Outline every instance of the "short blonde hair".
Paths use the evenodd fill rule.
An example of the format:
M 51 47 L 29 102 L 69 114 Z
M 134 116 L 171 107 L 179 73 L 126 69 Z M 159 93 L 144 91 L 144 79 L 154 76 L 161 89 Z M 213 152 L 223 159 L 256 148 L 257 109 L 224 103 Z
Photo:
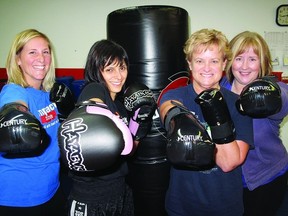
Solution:
M 217 45 L 219 49 L 219 51 L 223 53 L 223 60 L 229 59 L 231 54 L 230 52 L 228 39 L 226 37 L 223 33 L 214 29 L 202 29 L 198 31 L 197 31 L 190 36 L 186 42 L 184 48 L 184 52 L 186 56 L 186 61 L 190 62 L 192 58 L 194 52 L 202 51 L 207 49 L 212 45 Z M 203 49 L 204 50 L 199 50 L 199 49 Z
M 232 72 L 232 65 L 235 58 L 246 51 L 251 47 L 260 60 L 260 70 L 258 76 L 259 77 L 270 75 L 272 71 L 271 55 L 270 52 L 268 45 L 262 36 L 261 36 L 257 33 L 256 32 L 244 31 L 235 36 L 230 42 L 229 44 L 232 52 L 231 60 L 227 63 L 225 71 L 226 71 L 226 75 L 228 80 L 232 83 L 234 76 Z
M 7 82 L 10 83 L 14 83 L 22 86 L 23 87 L 28 87 L 29 85 L 25 79 L 22 70 L 18 64 L 17 61 L 17 57 L 22 50 L 26 43 L 30 40 L 37 37 L 40 37 L 46 40 L 48 43 L 51 55 L 51 64 L 42 84 L 42 87 L 44 91 L 50 91 L 55 81 L 55 64 L 53 51 L 51 43 L 48 37 L 44 34 L 34 29 L 27 29 L 17 34 L 13 42 L 8 55 L 6 63 L 7 74 L 8 78 Z

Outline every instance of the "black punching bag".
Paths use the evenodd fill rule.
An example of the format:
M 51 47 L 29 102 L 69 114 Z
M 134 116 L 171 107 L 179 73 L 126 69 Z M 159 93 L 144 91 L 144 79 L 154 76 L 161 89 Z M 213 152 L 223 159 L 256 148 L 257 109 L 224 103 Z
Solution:
M 120 9 L 110 13 L 107 18 L 107 39 L 112 40 L 123 46 L 129 57 L 130 66 L 129 71 L 129 75 L 127 81 L 127 85 L 128 85 L 135 81 L 147 85 L 150 89 L 155 91 L 162 90 L 170 81 L 167 79 L 173 74 L 187 69 L 183 49 L 185 42 L 188 38 L 188 15 L 187 11 L 181 8 L 172 6 L 139 6 Z
M 183 47 L 188 37 L 188 13 L 183 9 L 171 6 L 140 6 L 138 7 L 131 7 L 117 10 L 110 13 L 107 18 L 107 38 L 116 42 L 124 47 L 129 57 L 130 66 L 127 81 L 127 87 L 133 82 L 139 82 L 145 84 L 153 91 L 156 102 L 161 90 L 167 86 L 171 81 L 179 71 L 185 71 L 187 67 L 183 51 Z M 128 162 L 129 172 L 127 180 L 133 191 L 135 215 L 140 216 L 166 216 L 165 207 L 165 196 L 169 183 L 170 165 L 166 156 L 166 131 L 161 127 L 160 118 L 157 110 L 154 116 L 151 130 L 144 139 L 139 142 L 137 149 L 133 156 Z

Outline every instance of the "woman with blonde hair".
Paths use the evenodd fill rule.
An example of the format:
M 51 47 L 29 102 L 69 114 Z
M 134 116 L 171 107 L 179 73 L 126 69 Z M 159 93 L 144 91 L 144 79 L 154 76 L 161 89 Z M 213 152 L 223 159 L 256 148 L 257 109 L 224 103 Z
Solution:
M 230 56 L 230 51 L 227 38 L 222 32 L 212 29 L 201 29 L 191 35 L 185 44 L 184 51 L 191 74 L 192 79 L 189 85 L 170 90 L 164 93 L 160 101 L 160 115 L 167 131 L 168 141 L 167 150 L 172 149 L 167 154 L 173 165 L 171 169 L 169 186 L 166 196 L 166 209 L 169 216 L 183 215 L 204 216 L 219 215 L 224 216 L 242 216 L 243 212 L 241 172 L 241 165 L 245 159 L 250 145 L 253 145 L 253 136 L 252 121 L 250 117 L 240 115 L 235 106 L 237 95 L 220 86 L 219 82 L 222 76 L 223 71 Z M 207 164 L 202 162 L 211 158 L 212 162 Z M 210 149 L 214 144 L 216 149 Z
M 249 96 L 255 101 L 251 101 L 251 114 L 255 108 L 253 121 L 255 149 L 251 149 L 248 154 L 244 164 L 242 165 L 244 193 L 244 216 L 264 215 L 271 216 L 275 215 L 283 200 L 287 185 L 288 173 L 288 157 L 287 152 L 280 137 L 280 125 L 283 119 L 288 113 L 288 87 L 285 83 L 279 82 L 273 77 L 268 76 L 272 74 L 271 55 L 267 44 L 262 36 L 255 32 L 245 31 L 235 36 L 230 42 L 230 46 L 232 51 L 232 59 L 227 63 L 226 72 L 226 76 L 221 80 L 221 85 L 227 88 L 240 96 L 243 90 L 249 94 L 246 89 L 250 89 L 246 86 L 252 86 L 256 87 L 256 82 L 263 83 L 268 82 L 269 91 L 258 97 Z M 262 111 L 256 110 L 255 102 L 260 105 L 264 103 L 265 109 L 279 103 L 273 100 L 269 103 L 265 103 L 265 97 L 272 97 L 271 92 L 281 92 L 276 99 L 280 98 L 281 105 L 276 112 L 260 116 Z
M 59 174 L 60 165 L 59 158 L 59 151 L 57 137 L 57 131 L 59 126 L 58 111 L 56 104 L 50 100 L 51 95 L 51 90 L 55 81 L 55 73 L 53 51 L 51 43 L 46 35 L 34 29 L 28 29 L 17 34 L 9 52 L 6 65 L 8 77 L 8 82 L 2 89 L 0 96 L 0 125 L 0 150 L 0 177 L 1 181 L 0 188 L 0 209 L 1 215 L 10 216 L 20 215 L 39 216 L 64 215 L 65 199 L 60 189 Z

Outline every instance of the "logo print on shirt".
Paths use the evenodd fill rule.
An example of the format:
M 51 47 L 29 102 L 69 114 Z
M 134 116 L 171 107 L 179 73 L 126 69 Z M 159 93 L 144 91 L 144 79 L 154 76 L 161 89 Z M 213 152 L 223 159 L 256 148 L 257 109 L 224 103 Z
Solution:
M 54 103 L 52 103 L 50 104 L 44 108 L 40 110 L 38 110 L 39 116 L 40 116 L 40 120 L 42 124 L 46 124 L 50 122 L 56 118 L 57 117 L 56 106 Z

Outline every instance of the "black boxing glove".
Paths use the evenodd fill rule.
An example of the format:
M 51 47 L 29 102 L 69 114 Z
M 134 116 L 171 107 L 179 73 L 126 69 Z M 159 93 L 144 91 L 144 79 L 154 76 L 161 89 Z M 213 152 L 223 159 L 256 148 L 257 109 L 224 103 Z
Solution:
M 157 105 L 155 100 L 153 97 L 153 93 L 146 85 L 138 83 L 134 83 L 127 88 L 124 93 L 124 105 L 130 117 L 129 128 L 134 137 L 135 140 L 139 140 L 146 136 L 151 129 L 153 119 L 152 118 L 155 112 Z
M 224 144 L 229 143 L 235 140 L 235 129 L 234 124 L 232 120 L 225 100 L 221 92 L 217 89 L 210 89 L 202 92 L 195 98 L 195 102 L 199 104 L 201 108 L 203 116 L 208 125 L 210 126 L 212 139 L 216 144 Z
M 185 108 L 179 105 L 176 105 L 169 110 L 166 115 L 164 121 L 165 127 L 167 131 L 167 158 L 173 165 L 180 166 L 202 170 L 203 169 L 208 169 L 215 164 L 215 144 L 212 142 L 210 137 L 205 129 L 192 113 Z
M 105 104 L 90 102 L 84 102 L 68 116 L 68 118 L 61 123 L 58 132 L 58 138 L 61 158 L 64 163 L 70 170 L 83 172 L 90 171 L 96 171 L 105 169 L 111 167 L 118 159 L 120 155 L 126 155 L 131 152 L 133 145 L 133 141 L 132 136 L 128 128 L 123 121 L 109 110 Z
M 5 152 L 4 157 L 8 158 L 29 157 L 36 156 L 40 154 L 47 146 L 47 142 L 43 142 L 48 140 L 46 132 L 37 118 L 33 114 L 29 112 L 28 108 L 20 103 L 13 102 L 4 105 L 0 111 L 0 151 Z
M 271 79 L 267 77 L 263 77 L 255 80 L 249 84 L 244 87 L 241 93 L 239 98 L 236 102 L 236 106 L 239 112 L 244 115 L 247 115 L 254 118 L 265 118 L 271 115 L 275 114 L 281 110 L 282 104 L 281 94 L 281 90 L 277 83 Z
M 58 117 L 60 122 L 61 122 L 67 118 L 70 113 L 74 110 L 75 106 L 74 97 L 71 91 L 65 84 L 61 83 L 54 83 L 54 84 L 50 91 L 50 101 L 55 103 L 57 107 L 59 113 Z

